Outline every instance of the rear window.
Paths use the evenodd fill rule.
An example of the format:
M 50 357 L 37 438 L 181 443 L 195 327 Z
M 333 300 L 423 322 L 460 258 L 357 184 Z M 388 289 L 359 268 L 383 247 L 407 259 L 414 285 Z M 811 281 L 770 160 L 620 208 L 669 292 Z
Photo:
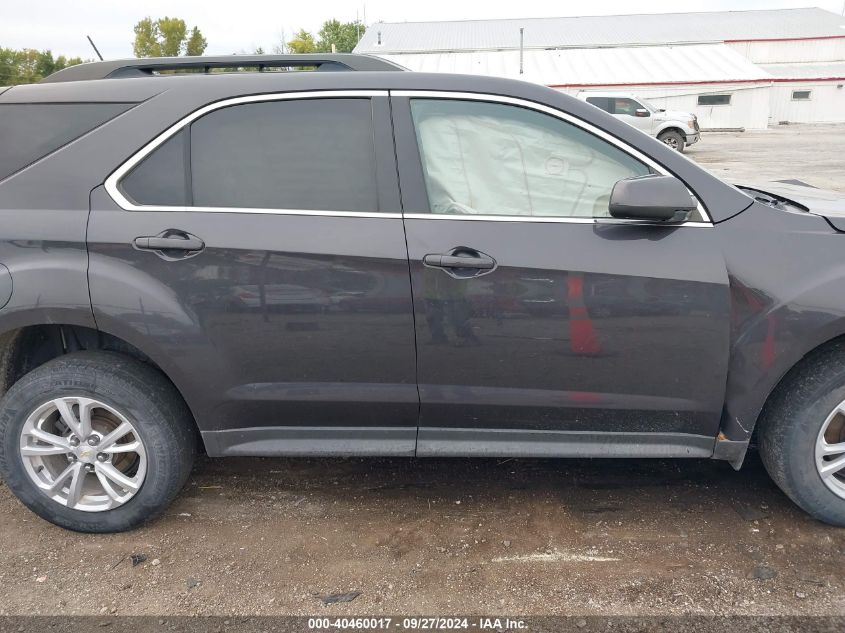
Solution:
M 296 209 L 363 212 L 379 212 L 371 102 L 368 98 L 332 99 L 284 100 L 226 106 L 201 117 L 152 152 L 121 181 L 120 188 L 135 204 L 143 206 L 188 206 L 222 208 Z
M 52 103 L 48 104 L 0 104 L 0 180 L 5 178 L 44 157 L 130 108 L 134 104 L 120 103 Z
M 589 103 L 607 112 L 612 112 L 611 99 L 607 97 L 589 97 L 585 100 Z

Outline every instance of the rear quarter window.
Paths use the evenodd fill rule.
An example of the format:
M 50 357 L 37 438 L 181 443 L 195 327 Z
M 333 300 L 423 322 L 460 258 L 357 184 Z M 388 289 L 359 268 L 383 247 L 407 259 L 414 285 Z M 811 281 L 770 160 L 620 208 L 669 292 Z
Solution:
M 0 104 L 0 181 L 44 157 L 129 109 L 134 103 L 41 103 L 35 104 Z

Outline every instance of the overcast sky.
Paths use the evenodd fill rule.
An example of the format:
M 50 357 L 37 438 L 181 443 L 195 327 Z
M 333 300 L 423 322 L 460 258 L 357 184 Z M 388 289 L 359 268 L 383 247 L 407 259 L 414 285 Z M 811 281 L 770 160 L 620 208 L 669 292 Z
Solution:
M 181 17 L 191 26 L 197 25 L 208 40 L 207 54 L 227 54 L 252 51 L 258 45 L 270 52 L 274 46 L 300 28 L 316 31 L 324 20 L 335 18 L 348 22 L 366 16 L 366 23 L 411 21 L 566 16 L 780 8 L 818 6 L 837 13 L 842 13 L 844 0 L 648 0 L 639 4 L 624 0 L 594 0 L 587 2 L 536 0 L 521 0 L 510 2 L 499 0 L 426 0 L 411 3 L 398 0 L 370 0 L 358 3 L 335 0 L 314 0 L 310 2 L 275 0 L 238 1 L 200 0 L 40 0 L 34 4 L 18 0 L 0 0 L 0 47 L 50 49 L 55 53 L 92 59 L 93 53 L 84 37 L 90 34 L 105 58 L 132 57 L 133 25 L 143 17 Z

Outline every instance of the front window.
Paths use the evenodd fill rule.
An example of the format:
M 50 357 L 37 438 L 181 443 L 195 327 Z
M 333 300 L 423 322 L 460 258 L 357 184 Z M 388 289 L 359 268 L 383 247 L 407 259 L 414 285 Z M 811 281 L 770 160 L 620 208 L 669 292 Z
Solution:
M 614 184 L 622 179 L 651 173 L 649 167 L 614 145 L 574 125 L 555 117 L 517 106 L 465 100 L 412 99 L 411 104 L 431 212 L 439 214 L 463 214 L 541 217 L 573 217 L 588 218 L 609 216 L 608 203 Z

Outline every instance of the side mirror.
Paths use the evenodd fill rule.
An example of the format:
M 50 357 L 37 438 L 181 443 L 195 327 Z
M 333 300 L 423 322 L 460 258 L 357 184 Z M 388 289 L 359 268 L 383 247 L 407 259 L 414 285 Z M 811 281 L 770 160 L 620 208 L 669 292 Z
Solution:
M 635 110 L 635 116 L 638 117 L 650 117 L 650 111 L 644 108 L 639 108 Z
M 680 180 L 671 176 L 653 174 L 620 180 L 614 186 L 610 196 L 609 211 L 612 217 L 620 219 L 630 219 L 665 222 L 684 222 L 697 207 L 697 202 Z

